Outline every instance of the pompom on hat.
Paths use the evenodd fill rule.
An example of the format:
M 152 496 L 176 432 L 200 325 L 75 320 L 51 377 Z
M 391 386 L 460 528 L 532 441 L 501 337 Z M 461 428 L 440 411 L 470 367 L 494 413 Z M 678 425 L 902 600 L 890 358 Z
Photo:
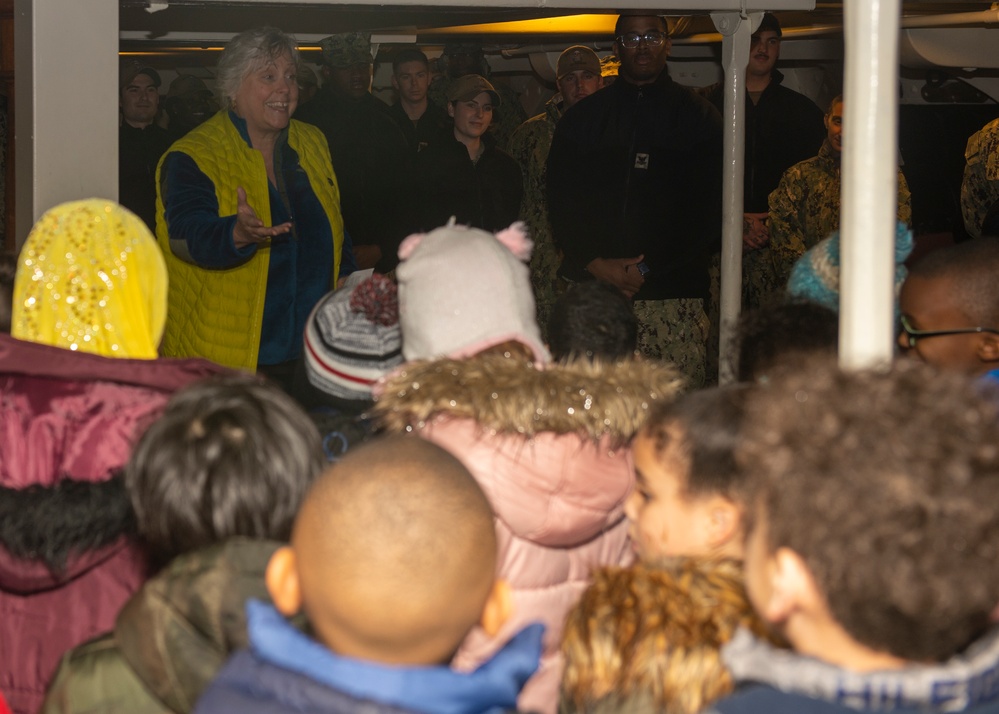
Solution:
M 375 274 L 353 287 L 334 291 L 320 301 L 310 314 L 305 333 L 305 365 L 308 381 L 315 388 L 334 397 L 351 400 L 371 400 L 373 383 L 403 362 L 397 291 L 394 283 L 383 275 Z
M 803 300 L 816 303 L 839 313 L 840 259 L 840 245 L 839 232 L 836 231 L 804 253 L 797 261 L 792 269 L 787 288 L 787 297 L 793 300 Z M 913 250 L 913 236 L 906 223 L 899 221 L 897 225 L 895 239 L 895 263 L 894 290 L 897 311 L 897 298 L 902 285 L 907 275 L 907 270 L 904 263 Z
M 535 305 L 527 265 L 533 246 L 520 222 L 494 235 L 484 230 L 455 224 L 453 217 L 449 224 L 425 234 L 413 234 L 403 241 L 399 250 L 400 263 L 396 272 L 399 283 L 400 320 L 403 336 L 403 353 L 407 361 L 442 357 L 465 358 L 504 342 L 515 341 L 528 347 L 538 364 L 550 362 L 550 356 L 542 340 L 536 319 Z

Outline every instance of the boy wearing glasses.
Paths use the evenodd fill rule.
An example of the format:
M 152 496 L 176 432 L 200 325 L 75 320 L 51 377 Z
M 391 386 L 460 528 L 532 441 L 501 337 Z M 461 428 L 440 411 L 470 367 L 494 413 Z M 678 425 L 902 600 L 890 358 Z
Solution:
M 932 251 L 910 268 L 909 275 L 902 287 L 899 299 L 902 327 L 898 344 L 904 353 L 943 369 L 960 371 L 972 376 L 999 383 L 999 279 L 999 240 L 992 238 L 979 238 Z
M 665 19 L 655 15 L 622 15 L 616 23 L 614 49 L 620 60 L 618 79 L 611 86 L 591 95 L 563 115 L 556 128 L 548 161 L 549 212 L 554 239 L 564 255 L 559 275 L 571 281 L 600 280 L 612 284 L 633 300 L 639 324 L 639 348 L 648 358 L 673 362 L 685 375 L 692 388 L 705 383 L 708 321 L 703 307 L 708 288 L 708 256 L 717 246 L 720 234 L 721 162 L 721 116 L 705 99 L 672 81 L 665 69 L 671 44 Z

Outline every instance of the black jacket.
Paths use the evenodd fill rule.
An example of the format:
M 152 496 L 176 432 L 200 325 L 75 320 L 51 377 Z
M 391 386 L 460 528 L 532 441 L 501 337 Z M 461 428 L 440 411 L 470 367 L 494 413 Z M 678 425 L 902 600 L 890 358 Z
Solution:
M 652 85 L 634 86 L 621 77 L 609 87 L 585 98 L 565 113 L 556 128 L 547 164 L 549 209 L 554 238 L 565 255 L 560 273 L 573 280 L 587 280 L 586 265 L 595 258 L 628 258 L 644 254 L 650 272 L 636 298 L 656 300 L 706 296 L 708 256 L 720 241 L 722 132 L 719 113 L 702 97 L 672 81 L 665 70 Z
M 416 229 L 415 206 L 411 201 L 413 178 L 412 156 L 405 138 L 392 118 L 386 105 L 369 94 L 356 101 L 338 96 L 326 85 L 322 90 L 296 114 L 294 118 L 317 126 L 326 136 L 341 197 L 341 207 L 345 228 L 354 245 L 378 245 L 382 251 L 382 258 L 377 267 L 380 272 L 391 270 L 397 262 L 397 249 L 401 240 Z
M 745 160 L 744 211 L 748 213 L 764 213 L 768 211 L 768 196 L 777 186 L 785 170 L 797 163 L 816 155 L 826 136 L 822 112 L 809 98 L 782 85 L 783 74 L 774 69 L 770 83 L 760 96 L 758 103 L 754 104 L 748 94 L 745 101 Z M 719 111 L 723 111 L 723 86 L 717 84 L 706 96 Z
M 410 120 L 401 104 L 397 102 L 389 108 L 390 114 L 406 138 L 411 149 L 414 153 L 424 150 L 429 144 L 452 137 L 451 130 L 451 121 L 446 111 L 432 102 L 428 102 L 428 106 L 426 110 L 417 122 Z
M 518 220 L 523 190 L 522 175 L 518 164 L 510 155 L 495 146 L 493 138 L 487 135 L 483 137 L 486 147 L 478 161 L 473 164 L 464 145 L 455 139 L 451 138 L 433 143 L 416 155 L 417 169 L 420 191 L 420 205 L 421 227 L 426 231 L 444 225 L 453 215 L 459 223 L 491 231 L 502 230 Z
M 132 211 L 144 221 L 151 231 L 155 234 L 156 201 L 156 186 L 155 175 L 158 162 L 176 138 L 169 132 L 154 123 L 144 128 L 135 128 L 122 120 L 119 130 L 119 203 Z

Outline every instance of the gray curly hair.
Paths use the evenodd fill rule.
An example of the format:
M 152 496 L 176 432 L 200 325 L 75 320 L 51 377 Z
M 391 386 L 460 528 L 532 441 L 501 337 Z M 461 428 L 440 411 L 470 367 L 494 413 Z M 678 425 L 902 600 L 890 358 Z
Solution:
M 228 42 L 220 56 L 217 68 L 217 89 L 222 108 L 227 110 L 233 107 L 233 99 L 245 77 L 257 68 L 275 61 L 283 55 L 289 55 L 296 66 L 300 63 L 300 56 L 293 36 L 273 27 L 263 27 L 245 31 L 236 35 Z

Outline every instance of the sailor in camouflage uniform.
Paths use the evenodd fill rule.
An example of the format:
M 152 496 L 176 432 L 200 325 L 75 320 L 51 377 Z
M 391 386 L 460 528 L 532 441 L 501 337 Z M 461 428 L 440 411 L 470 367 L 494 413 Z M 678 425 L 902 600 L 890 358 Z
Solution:
M 990 210 L 999 200 L 999 119 L 995 119 L 969 138 L 965 154 L 966 163 L 961 191 L 961 207 L 965 228 L 970 235 L 976 238 L 982 236 L 984 219 Z
M 520 125 L 511 138 L 509 152 L 520 165 L 524 178 L 524 199 L 520 216 L 527 225 L 534 245 L 530 266 L 532 283 L 535 294 L 538 322 L 545 338 L 553 304 L 564 288 L 557 275 L 561 254 L 554 242 L 549 224 L 546 191 L 546 163 L 555 127 L 563 112 L 585 97 L 603 87 L 600 60 L 592 49 L 582 46 L 574 46 L 565 50 L 559 57 L 556 68 L 558 92 L 545 104 L 545 111 Z
M 519 94 L 508 85 L 491 79 L 490 67 L 486 61 L 481 47 L 471 43 L 452 43 L 446 45 L 439 62 L 446 74 L 444 81 L 435 81 L 430 84 L 428 96 L 431 102 L 443 108 L 448 104 L 448 92 L 451 82 L 463 76 L 471 74 L 479 75 L 490 81 L 500 99 L 500 109 L 494 112 L 490 133 L 495 140 L 498 148 L 507 150 L 512 134 L 528 117 L 520 101 Z
M 769 196 L 769 224 L 774 270 L 780 286 L 786 286 L 793 265 L 804 252 L 840 228 L 840 201 L 843 97 L 837 97 L 832 103 L 824 119 L 827 131 L 827 137 L 817 156 L 797 164 L 786 171 L 777 188 Z M 903 174 L 898 171 L 898 220 L 907 224 L 911 222 L 911 195 Z

